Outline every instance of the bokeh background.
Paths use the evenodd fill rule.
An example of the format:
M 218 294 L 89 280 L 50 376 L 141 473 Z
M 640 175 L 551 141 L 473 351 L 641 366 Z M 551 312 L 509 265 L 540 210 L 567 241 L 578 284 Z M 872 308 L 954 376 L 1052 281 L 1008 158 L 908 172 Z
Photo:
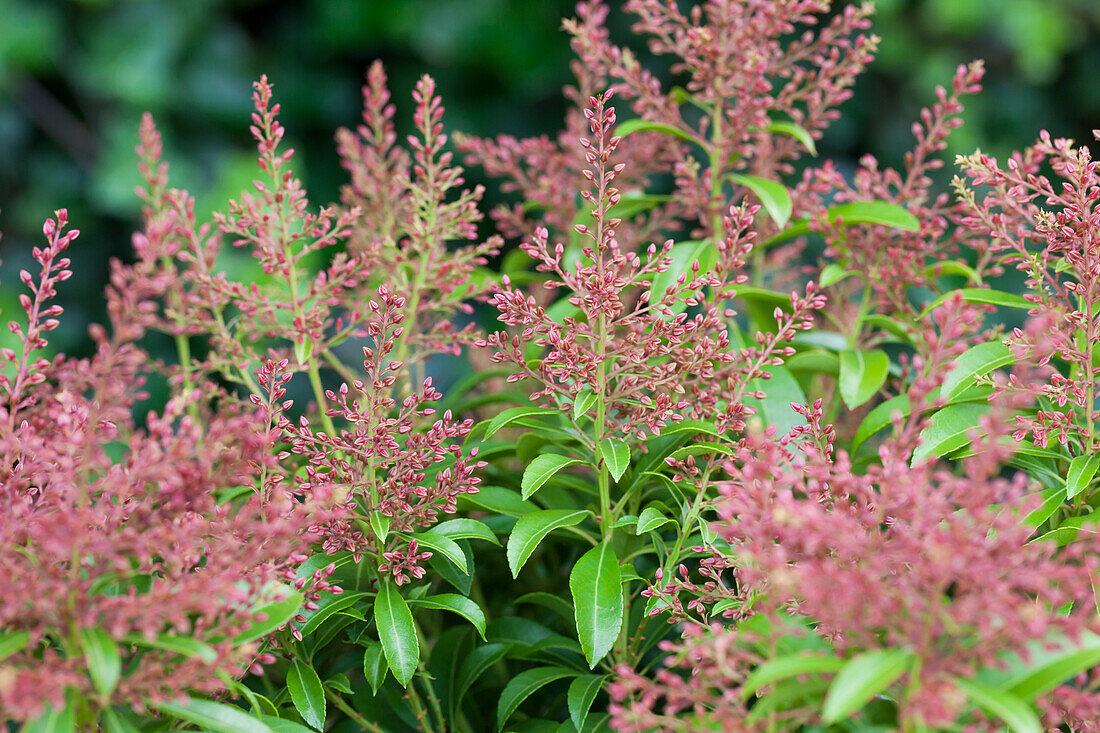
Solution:
M 565 0 L 0 0 L 0 298 L 1 320 L 19 316 L 17 271 L 28 264 L 30 247 L 39 241 L 41 220 L 63 205 L 82 234 L 72 253 L 77 276 L 64 285 L 60 300 L 68 310 L 53 345 L 73 354 L 87 350 L 86 324 L 103 318 L 101 294 L 110 257 L 126 257 L 138 216 L 134 147 L 140 113 L 151 110 L 164 134 L 173 185 L 195 192 L 201 217 L 239 193 L 255 175 L 255 157 L 247 131 L 251 82 L 264 72 L 273 80 L 290 142 L 299 152 L 295 165 L 316 204 L 335 200 L 344 178 L 332 144 L 335 128 L 357 123 L 363 71 L 377 57 L 387 65 L 401 125 L 411 125 L 409 91 L 420 73 L 434 75 L 447 106 L 446 128 L 481 135 L 554 133 L 565 111 L 560 88 L 569 82 L 570 46 L 559 22 L 573 7 Z M 953 139 L 951 154 L 981 149 L 1001 156 L 1032 141 L 1040 129 L 1086 142 L 1100 125 L 1100 0 L 878 0 L 875 31 L 882 37 L 880 56 L 821 145 L 822 155 L 848 161 L 868 151 L 895 165 L 911 142 L 910 124 L 937 84 L 948 82 L 955 65 L 980 57 L 987 62 L 986 92 L 968 104 L 967 124 Z M 630 18 L 613 12 L 613 38 L 627 38 Z

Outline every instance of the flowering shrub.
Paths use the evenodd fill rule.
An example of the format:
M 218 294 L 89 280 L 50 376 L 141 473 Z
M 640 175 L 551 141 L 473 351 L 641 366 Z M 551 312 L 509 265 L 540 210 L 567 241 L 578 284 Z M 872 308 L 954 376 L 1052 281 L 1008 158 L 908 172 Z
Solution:
M 981 63 L 961 67 L 913 128 L 917 143 L 898 171 L 865 157 L 850 178 L 833 162 L 807 162 L 876 49 L 868 6 L 833 7 L 825 0 L 712 0 L 690 7 L 639 0 L 624 3 L 654 57 L 670 57 L 674 85 L 666 89 L 635 48 L 610 42 L 607 4 L 585 0 L 565 25 L 577 55 L 571 112 L 556 138 L 458 138 L 456 148 L 516 199 L 491 213 L 498 234 L 482 241 L 481 188 L 465 189 L 431 78 L 414 87 L 413 134 L 401 145 L 383 66 L 369 68 L 361 124 L 336 135 L 348 181 L 337 204 L 314 210 L 293 172 L 272 84 L 261 78 L 253 96 L 259 179 L 210 222 L 199 222 L 190 194 L 170 187 L 160 136 L 148 115 L 138 131 L 144 219 L 131 263 L 112 263 L 108 327 L 92 327 L 97 353 L 85 360 L 44 355 L 61 309 L 51 302 L 79 253 L 63 210 L 47 221 L 36 274 L 22 273 L 24 319 L 11 323 L 18 347 L 0 351 L 0 444 L 5 502 L 0 563 L 12 585 L 0 608 L 0 712 L 20 730 L 410 731 L 650 731 L 1095 730 L 1100 719 L 1100 626 L 1095 585 L 1100 562 L 1093 518 L 1100 501 L 1096 400 L 1098 170 L 1087 149 L 1047 136 L 1003 165 L 983 154 L 960 158 L 953 192 L 936 181 L 949 134 L 963 122 L 962 98 L 980 92 Z M 167 401 L 152 410 L 145 385 L 164 383 Z M 175 357 L 152 358 L 158 335 L 174 343 Z M 1011 291 L 1012 268 L 1025 273 L 1022 295 Z

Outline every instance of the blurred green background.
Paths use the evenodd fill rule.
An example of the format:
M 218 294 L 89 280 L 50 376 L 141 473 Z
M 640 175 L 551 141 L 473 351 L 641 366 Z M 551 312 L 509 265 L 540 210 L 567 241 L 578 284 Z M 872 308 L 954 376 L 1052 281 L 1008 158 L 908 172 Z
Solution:
M 255 158 L 247 131 L 251 81 L 264 72 L 273 80 L 291 145 L 299 151 L 295 166 L 317 204 L 335 200 L 344 177 L 332 144 L 335 128 L 357 123 L 363 71 L 377 57 L 386 63 L 401 125 L 410 125 L 409 90 L 421 72 L 435 76 L 447 107 L 446 128 L 482 135 L 554 133 L 565 111 L 560 87 L 570 82 L 568 38 L 560 31 L 560 18 L 572 12 L 572 2 L 561 0 L 82 0 L 0 0 L 0 297 L 4 318 L 18 317 L 16 271 L 28 265 L 30 245 L 39 242 L 41 220 L 63 205 L 82 234 L 72 254 L 78 276 L 64 285 L 60 300 L 68 309 L 53 346 L 82 353 L 88 321 L 103 319 L 101 293 L 110 256 L 126 257 L 138 214 L 134 145 L 141 111 L 153 112 L 165 137 L 173 184 L 196 193 L 200 217 L 239 193 L 255 175 Z M 947 83 L 956 64 L 984 57 L 988 70 L 985 94 L 968 104 L 967 125 L 955 136 L 950 154 L 981 148 L 999 155 L 1028 144 L 1042 127 L 1086 143 L 1100 123 L 1100 0 L 879 0 L 875 31 L 882 37 L 881 54 L 821 146 L 823 155 L 849 161 L 868 151 L 895 165 L 912 141 L 910 125 L 938 83 Z M 630 18 L 613 13 L 613 39 L 626 40 Z

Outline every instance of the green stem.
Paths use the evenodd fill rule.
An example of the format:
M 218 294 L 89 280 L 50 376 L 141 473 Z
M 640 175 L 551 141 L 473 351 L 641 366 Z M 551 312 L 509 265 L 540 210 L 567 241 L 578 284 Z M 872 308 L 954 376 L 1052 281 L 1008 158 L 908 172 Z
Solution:
M 375 733 L 387 733 L 378 725 L 368 720 L 355 710 L 338 694 L 326 687 L 324 690 L 326 697 L 339 709 L 355 722 L 360 725 L 362 729 Z

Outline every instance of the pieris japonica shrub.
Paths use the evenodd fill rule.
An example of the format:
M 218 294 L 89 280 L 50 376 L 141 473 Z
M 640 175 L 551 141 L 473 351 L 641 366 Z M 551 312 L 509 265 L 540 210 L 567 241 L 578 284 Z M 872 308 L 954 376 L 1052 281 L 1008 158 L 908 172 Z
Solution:
M 980 62 L 959 68 L 914 125 L 915 146 L 896 169 L 864 156 L 852 173 L 816 153 L 880 41 L 870 34 L 872 7 L 811 0 L 626 1 L 635 37 L 617 45 L 606 28 L 611 4 L 585 0 L 563 24 L 577 57 L 562 131 L 536 138 L 448 136 L 435 81 L 424 76 L 412 90 L 412 133 L 403 140 L 382 64 L 368 70 L 361 123 L 336 135 L 348 181 L 338 203 L 315 208 L 294 171 L 272 83 L 256 83 L 250 127 L 259 159 L 254 185 L 203 222 L 189 193 L 173 188 L 153 119 L 142 119 L 137 146 L 144 216 L 129 261 L 112 263 L 108 326 L 91 329 L 97 352 L 86 360 L 50 355 L 47 337 L 62 310 L 50 302 L 81 255 L 63 210 L 48 220 L 22 295 L 0 381 L 1 563 L 11 585 L 0 606 L 0 710 L 11 728 L 32 731 L 475 731 L 1089 731 L 1100 722 L 1100 618 L 1097 607 L 1100 440 L 1097 435 L 1100 176 L 1087 148 L 1047 135 L 1003 164 L 981 153 L 958 158 L 955 182 L 946 186 L 944 152 L 985 72 Z M 510 203 L 483 213 L 481 187 L 467 187 L 457 156 L 497 180 Z M 641 61 L 640 49 L 669 62 L 670 83 Z M 152 383 L 168 391 L 163 407 L 148 408 Z

